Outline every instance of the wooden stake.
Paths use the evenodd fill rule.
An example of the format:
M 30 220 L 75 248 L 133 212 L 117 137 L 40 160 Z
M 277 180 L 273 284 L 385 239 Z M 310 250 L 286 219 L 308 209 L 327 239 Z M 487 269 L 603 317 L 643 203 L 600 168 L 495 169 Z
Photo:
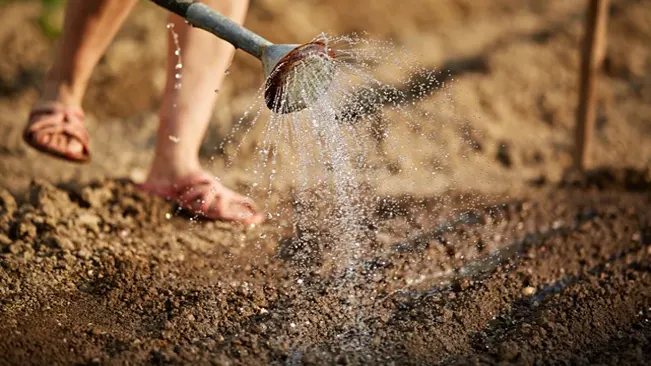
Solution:
M 586 16 L 584 41 L 582 49 L 579 94 L 579 104 L 577 114 L 577 122 L 575 132 L 575 167 L 582 170 L 591 166 L 591 154 L 596 116 L 596 77 L 605 57 L 606 45 L 606 34 L 609 6 L 609 0 L 589 0 L 588 10 Z

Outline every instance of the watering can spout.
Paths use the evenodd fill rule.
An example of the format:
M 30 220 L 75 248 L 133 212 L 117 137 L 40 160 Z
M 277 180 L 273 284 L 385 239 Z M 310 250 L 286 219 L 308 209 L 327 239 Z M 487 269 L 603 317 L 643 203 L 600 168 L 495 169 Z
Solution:
M 193 1 L 181 0 L 150 0 L 158 5 L 186 19 L 189 24 L 207 31 L 252 55 L 261 61 L 266 80 L 265 97 L 267 107 L 277 113 L 289 113 L 301 110 L 313 103 L 328 89 L 334 76 L 334 54 L 322 41 L 315 41 L 302 45 L 274 44 L 210 8 L 204 4 Z
M 315 103 L 329 88 L 335 76 L 334 52 L 328 48 L 326 44 L 320 41 L 315 41 L 298 46 L 292 45 L 272 45 L 266 50 L 263 59 L 263 65 L 265 69 L 266 82 L 265 89 L 265 99 L 268 108 L 279 113 L 290 113 L 302 110 Z M 267 58 L 267 65 L 264 64 Z
M 300 45 L 288 45 L 282 44 L 280 45 L 271 45 L 263 48 L 261 60 L 264 74 L 265 78 L 269 77 L 278 63 L 286 56 Z

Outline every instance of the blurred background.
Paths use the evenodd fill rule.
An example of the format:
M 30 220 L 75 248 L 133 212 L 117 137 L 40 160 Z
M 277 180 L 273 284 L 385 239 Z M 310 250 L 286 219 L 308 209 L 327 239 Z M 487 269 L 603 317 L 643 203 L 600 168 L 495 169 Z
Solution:
M 377 169 L 386 176 L 387 190 L 405 189 L 401 181 L 405 173 L 413 184 L 408 188 L 430 194 L 459 185 L 487 192 L 514 190 L 560 179 L 564 171 L 571 166 L 581 40 L 586 1 L 547 0 L 405 0 L 400 2 L 371 0 L 308 0 L 252 0 L 245 25 L 275 43 L 305 43 L 323 31 L 334 36 L 363 31 L 369 38 L 392 41 L 398 55 L 409 54 L 423 67 L 455 76 L 447 93 L 434 93 L 412 107 L 427 111 L 435 118 L 421 121 L 423 128 L 436 132 L 437 139 L 425 139 L 396 121 L 386 127 L 398 138 L 420 147 L 417 154 L 395 148 L 388 153 L 395 161 Z M 60 162 L 28 149 L 20 139 L 30 106 L 38 97 L 40 82 L 52 59 L 55 43 L 62 24 L 64 0 L 0 0 L 0 185 L 19 195 L 34 177 L 43 177 L 55 183 L 82 182 L 106 176 L 142 179 L 153 152 L 157 123 L 157 111 L 166 76 L 164 68 L 167 37 L 167 13 L 146 0 L 140 2 L 96 69 L 84 103 L 94 160 L 88 167 Z M 651 2 L 640 0 L 615 0 L 611 2 L 606 61 L 598 84 L 599 104 L 593 155 L 595 166 L 649 168 L 651 158 Z M 202 151 L 202 159 L 215 161 L 212 167 L 219 174 L 224 158 L 216 148 L 251 103 L 263 80 L 258 59 L 238 51 L 222 89 Z M 406 158 L 428 165 L 435 174 L 400 169 Z M 235 170 L 224 177 L 228 184 L 246 184 L 247 177 Z M 257 141 L 254 137 L 244 151 L 242 160 L 250 156 Z

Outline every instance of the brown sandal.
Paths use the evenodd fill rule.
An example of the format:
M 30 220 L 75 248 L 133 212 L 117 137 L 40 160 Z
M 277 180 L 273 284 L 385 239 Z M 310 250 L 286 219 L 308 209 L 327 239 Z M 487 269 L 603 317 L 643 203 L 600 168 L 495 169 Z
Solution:
M 207 220 L 213 220 L 231 221 L 246 224 L 258 224 L 264 221 L 265 216 L 259 212 L 250 198 L 239 195 L 219 183 L 212 175 L 205 172 L 198 172 L 177 180 L 176 184 L 165 187 L 148 184 L 138 184 L 137 187 L 141 190 L 159 196 L 176 203 L 187 212 Z
M 69 106 L 64 106 L 58 103 L 34 108 L 29 115 L 28 124 L 23 133 L 23 138 L 26 143 L 37 150 L 47 154 L 73 162 L 82 163 L 87 163 L 90 159 L 89 146 L 89 137 L 84 125 L 84 113 L 79 107 Z M 77 141 L 81 145 L 79 151 L 74 150 L 70 148 L 73 140 Z

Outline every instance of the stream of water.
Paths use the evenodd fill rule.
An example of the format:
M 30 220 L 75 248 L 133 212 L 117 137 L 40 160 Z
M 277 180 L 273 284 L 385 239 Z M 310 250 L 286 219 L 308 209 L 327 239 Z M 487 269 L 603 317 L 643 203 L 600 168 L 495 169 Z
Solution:
M 253 102 L 218 149 L 227 155 L 226 170 L 246 165 L 245 172 L 251 182 L 247 194 L 262 203 L 270 223 L 278 225 L 283 237 L 291 237 L 292 245 L 302 250 L 302 256 L 297 273 L 309 272 L 311 263 L 318 261 L 321 268 L 332 270 L 331 278 L 338 278 L 338 293 L 349 305 L 351 329 L 335 336 L 362 350 L 371 336 L 362 320 L 369 308 L 361 305 L 363 300 L 374 302 L 376 294 L 360 293 L 359 284 L 367 280 L 368 262 L 362 259 L 377 249 L 377 238 L 382 227 L 375 211 L 385 192 L 379 188 L 389 186 L 409 198 L 411 191 L 425 191 L 423 185 L 432 184 L 449 157 L 445 149 L 441 155 L 431 154 L 438 148 L 435 143 L 446 140 L 439 133 L 449 124 L 462 125 L 454 111 L 455 106 L 447 86 L 437 80 L 438 71 L 420 67 L 412 55 L 388 42 L 372 41 L 361 35 L 334 37 L 321 35 L 315 39 L 323 42 L 336 53 L 335 59 L 314 59 L 296 67 L 296 72 L 285 79 L 282 88 L 301 94 L 300 99 L 313 101 L 306 108 L 294 113 L 280 114 L 269 111 L 264 98 L 264 86 L 259 89 Z M 476 204 L 470 200 L 466 206 L 449 212 L 450 218 Z M 441 94 L 437 101 L 422 105 L 435 92 Z M 271 239 L 268 232 L 261 232 L 258 244 Z M 436 108 L 448 108 L 447 118 L 441 118 Z M 324 93 L 320 85 L 331 78 L 330 86 Z M 411 172 L 425 178 L 420 181 L 409 179 Z M 462 133 L 455 138 L 467 145 Z M 274 105 L 283 104 L 285 100 L 275 100 Z M 296 322 L 295 327 L 311 326 Z M 395 177 L 408 177 L 392 183 Z M 448 187 L 459 182 L 447 181 Z

